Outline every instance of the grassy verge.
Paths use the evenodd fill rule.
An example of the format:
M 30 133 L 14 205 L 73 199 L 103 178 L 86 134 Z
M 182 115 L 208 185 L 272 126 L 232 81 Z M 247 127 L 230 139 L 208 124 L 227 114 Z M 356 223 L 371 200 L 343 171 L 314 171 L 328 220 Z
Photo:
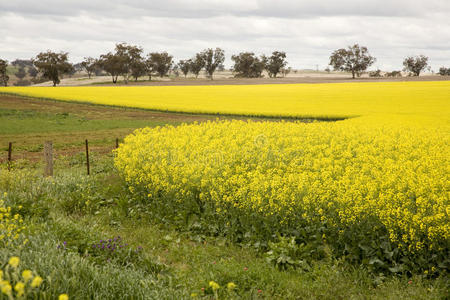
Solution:
M 106 107 L 92 105 L 31 99 L 7 96 L 0 96 L 0 146 L 0 151 L 6 154 L 0 156 L 0 161 L 5 161 L 8 142 L 13 142 L 13 157 L 15 159 L 40 160 L 44 141 L 53 140 L 54 147 L 57 151 L 56 155 L 66 155 L 82 151 L 85 139 L 89 140 L 93 151 L 103 153 L 109 152 L 115 145 L 115 138 L 121 140 L 135 129 L 147 126 L 151 127 L 167 125 L 175 125 L 197 121 L 214 120 L 216 116 L 176 114 L 122 108 Z

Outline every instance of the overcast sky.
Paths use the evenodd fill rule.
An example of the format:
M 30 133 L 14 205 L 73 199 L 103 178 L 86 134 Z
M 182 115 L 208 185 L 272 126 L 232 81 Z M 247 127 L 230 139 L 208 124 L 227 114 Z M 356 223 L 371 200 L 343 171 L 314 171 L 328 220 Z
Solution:
M 275 50 L 281 50 L 287 53 L 290 66 L 294 68 L 325 68 L 332 50 L 356 43 L 367 46 L 377 60 L 373 67 L 385 70 L 402 69 L 402 59 L 408 55 L 423 54 L 430 57 L 430 64 L 435 71 L 441 66 L 450 66 L 450 0 L 246 0 L 38 0 L 0 0 L 0 58 L 11 60 L 18 58 L 30 58 L 47 49 L 69 52 L 71 61 L 78 62 L 85 56 L 96 57 L 113 49 L 116 42 L 126 42 L 142 46 L 146 52 L 167 50 L 178 60 L 191 57 L 194 53 L 209 47 L 220 47 L 226 50 L 226 65 L 231 66 L 231 55 L 244 51 L 268 54 Z

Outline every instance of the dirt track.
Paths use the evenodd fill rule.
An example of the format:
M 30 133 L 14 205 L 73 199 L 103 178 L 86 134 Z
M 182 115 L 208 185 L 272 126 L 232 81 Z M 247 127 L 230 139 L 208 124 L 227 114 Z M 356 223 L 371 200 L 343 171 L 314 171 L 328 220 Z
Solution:
M 189 76 L 186 78 L 182 77 L 172 78 L 155 78 L 151 81 L 145 80 L 147 78 L 142 78 L 138 81 L 129 81 L 128 86 L 179 86 L 202 85 L 247 85 L 270 84 L 323 83 L 365 82 L 388 82 L 411 81 L 446 81 L 450 80 L 450 76 L 444 76 L 425 74 L 419 77 L 411 77 L 389 78 L 387 77 L 373 78 L 363 75 L 363 77 L 352 79 L 350 75 L 343 73 L 308 73 L 290 74 L 286 77 L 272 78 L 267 77 L 259 78 L 234 78 L 231 73 L 219 73 L 211 80 L 203 76 L 196 78 Z M 85 77 L 63 78 L 59 86 L 115 86 L 126 85 L 122 82 L 113 85 L 109 76 L 100 76 L 89 79 Z M 45 82 L 36 86 L 51 86 L 52 82 Z
M 356 82 L 390 82 L 413 81 L 446 81 L 450 80 L 450 76 L 422 76 L 420 77 L 383 78 L 372 78 L 366 77 L 353 79 L 340 77 L 297 77 L 275 78 L 222 78 L 213 80 L 205 79 L 199 79 L 195 80 L 189 79 L 186 80 L 182 79 L 177 79 L 169 81 L 139 82 L 129 82 L 128 85 L 151 86 L 176 86 L 199 85 L 246 85 L 269 84 L 285 84 L 308 83 L 333 83 Z M 108 86 L 113 84 L 104 84 Z

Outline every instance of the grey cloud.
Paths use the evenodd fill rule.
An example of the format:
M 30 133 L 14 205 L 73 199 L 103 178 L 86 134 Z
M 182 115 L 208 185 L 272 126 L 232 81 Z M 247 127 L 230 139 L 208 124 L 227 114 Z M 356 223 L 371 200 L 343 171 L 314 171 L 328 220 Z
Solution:
M 185 18 L 209 18 L 219 16 L 261 16 L 283 18 L 296 18 L 303 17 L 352 15 L 369 16 L 392 16 L 415 17 L 431 13 L 446 11 L 450 10 L 450 1 L 440 0 L 399 0 L 391 1 L 369 0 L 330 0 L 299 0 L 295 1 L 289 0 L 250 0 L 246 1 L 236 0 L 154 0 L 150 1 L 136 0 L 104 0 L 100 1 L 78 0 L 41 0 L 37 2 L 33 0 L 17 0 L 15 1 L 3 1 L 0 5 L 0 12 L 33 15 L 75 16 L 85 14 L 94 14 L 98 16 L 105 16 L 122 18 L 149 16 Z
M 11 60 L 17 58 L 29 58 L 46 49 L 69 51 L 72 61 L 79 61 L 85 56 L 97 56 L 113 49 L 115 43 L 123 41 L 143 46 L 146 52 L 167 50 L 178 59 L 184 59 L 205 48 L 219 46 L 226 50 L 229 65 L 231 55 L 243 51 L 252 51 L 260 54 L 279 49 L 287 52 L 290 64 L 293 68 L 315 68 L 316 63 L 321 69 L 327 65 L 329 56 L 332 50 L 357 42 L 367 46 L 378 59 L 376 66 L 386 69 L 400 69 L 402 59 L 407 55 L 424 54 L 430 56 L 433 68 L 450 64 L 450 29 L 448 1 L 408 1 L 409 5 L 403 12 L 404 16 L 394 9 L 407 1 L 364 1 L 365 7 L 352 5 L 355 1 L 343 0 L 338 2 L 343 6 L 336 5 L 337 1 L 318 2 L 281 0 L 275 1 L 236 1 L 202 0 L 180 1 L 127 1 L 96 2 L 83 0 L 65 1 L 57 7 L 47 8 L 53 1 L 47 0 L 39 1 L 39 5 L 30 1 L 0 1 L 0 21 L 2 25 L 0 29 L 0 57 Z M 364 16 L 371 8 L 377 16 Z M 310 16 L 303 18 L 291 17 L 301 13 Z M 382 8 L 375 10 L 376 3 Z M 151 6 L 159 7 L 152 11 Z M 277 3 L 280 9 L 272 3 Z M 114 17 L 120 12 L 120 17 Z

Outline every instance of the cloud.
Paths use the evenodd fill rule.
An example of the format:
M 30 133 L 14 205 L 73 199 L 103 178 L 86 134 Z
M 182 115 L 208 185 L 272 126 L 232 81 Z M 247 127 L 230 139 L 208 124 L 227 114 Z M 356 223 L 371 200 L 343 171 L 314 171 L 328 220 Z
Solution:
M 143 46 L 146 52 L 166 50 L 174 55 L 176 59 L 184 59 L 207 47 L 223 47 L 226 52 L 228 66 L 231 62 L 230 55 L 245 51 L 252 51 L 259 54 L 279 50 L 286 51 L 291 66 L 295 68 L 325 68 L 332 50 L 358 42 L 368 47 L 371 53 L 378 58 L 376 66 L 385 69 L 400 69 L 402 60 L 407 55 L 424 54 L 430 57 L 432 66 L 436 69 L 443 65 L 450 65 L 450 24 L 448 17 L 450 13 L 450 1 L 416 1 L 412 0 L 382 1 L 369 0 L 363 1 L 289 1 L 285 0 L 221 1 L 192 0 L 146 1 L 131 0 L 127 1 L 63 1 L 41 0 L 38 5 L 33 1 L 5 1 L 0 4 L 0 36 L 0 57 L 12 60 L 16 58 L 29 58 L 46 49 L 69 51 L 71 60 L 76 62 L 87 56 L 96 56 L 112 50 L 116 42 L 126 42 Z
M 99 0 L 95 1 L 87 0 L 66 0 L 62 3 L 58 0 L 40 0 L 37 6 L 35 0 L 18 0 L 0 2 L 0 12 L 6 13 L 10 12 L 25 15 L 40 15 L 77 16 L 88 12 L 100 16 L 106 16 L 120 18 L 126 18 L 130 16 L 149 16 L 191 18 L 208 18 L 225 15 L 234 16 L 261 16 L 283 18 L 287 18 L 346 15 L 373 16 L 422 16 L 429 13 L 448 11 L 450 7 L 450 2 L 443 0 L 397 0 L 393 1 L 385 0 L 342 0 L 338 1 L 332 0 L 318 0 L 314 1 L 306 0 L 249 0 L 245 1 L 239 0 L 154 0 L 150 1 L 136 0 Z

